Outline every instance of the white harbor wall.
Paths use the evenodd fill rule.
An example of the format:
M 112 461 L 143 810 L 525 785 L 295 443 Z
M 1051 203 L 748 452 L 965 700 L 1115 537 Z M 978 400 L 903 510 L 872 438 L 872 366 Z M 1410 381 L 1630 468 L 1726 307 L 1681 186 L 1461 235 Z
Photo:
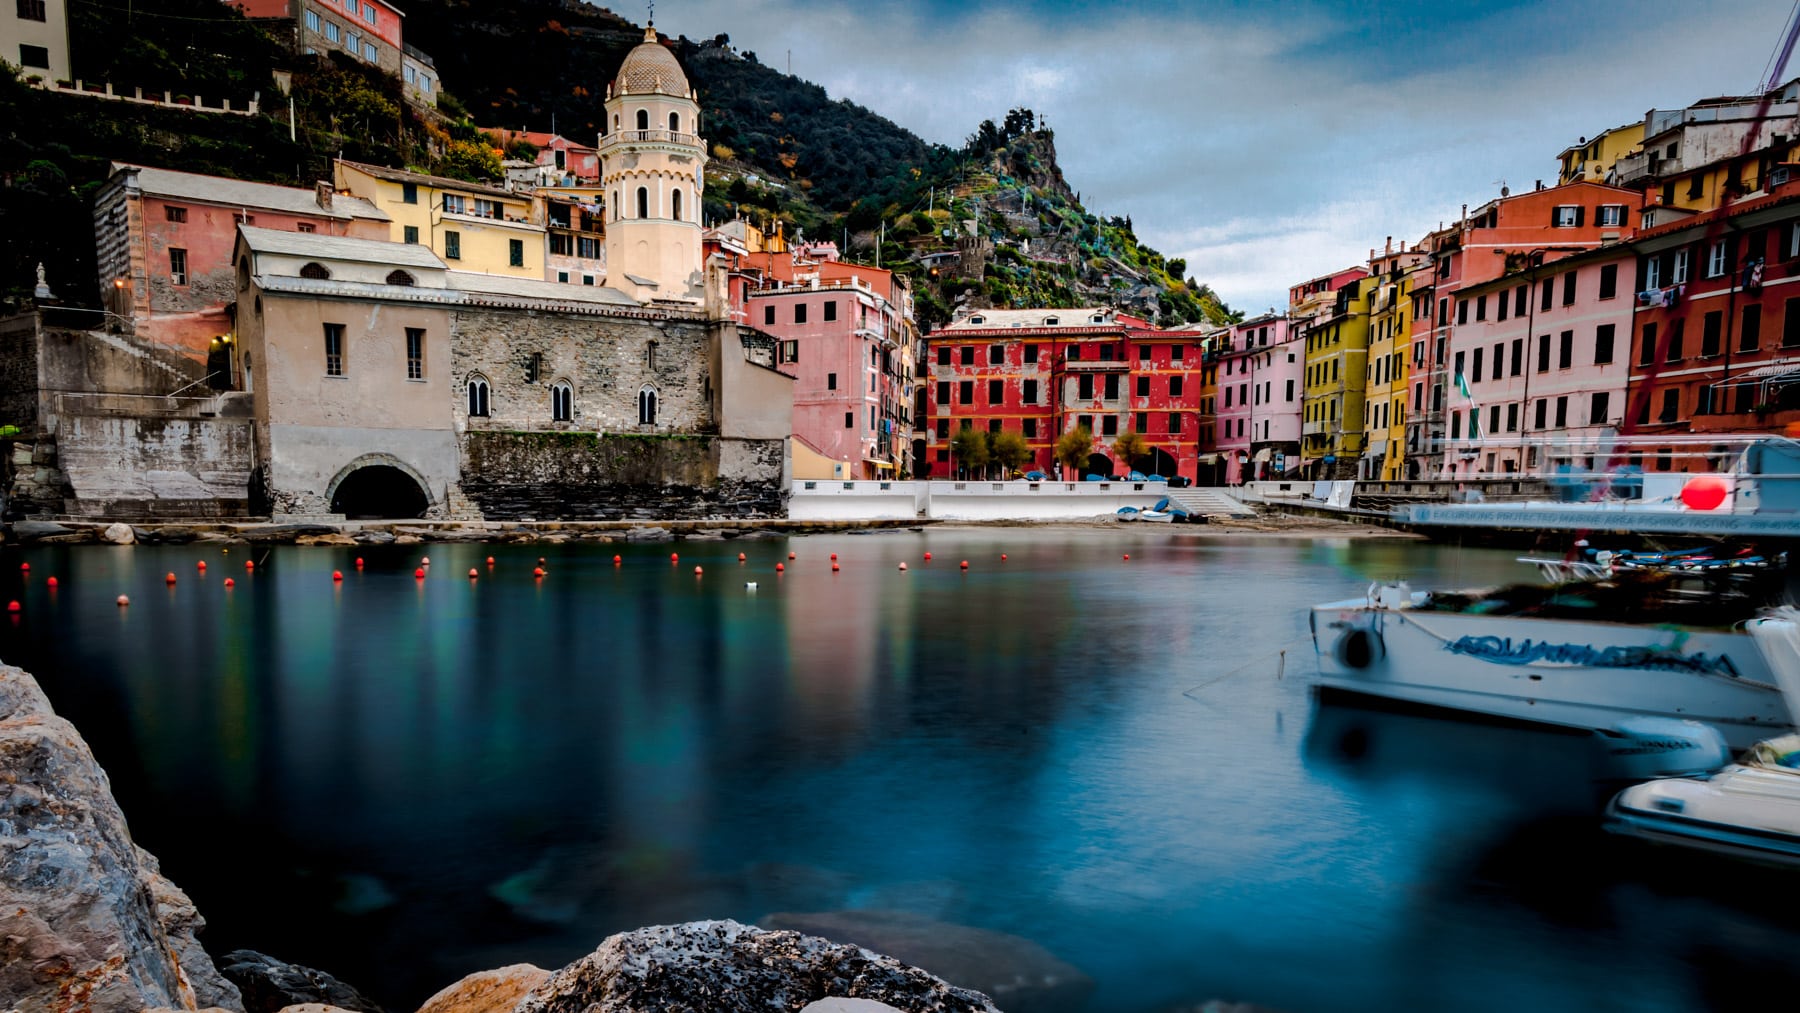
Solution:
M 835 521 L 925 519 L 956 520 L 1055 520 L 1082 519 L 1113 515 L 1120 507 L 1150 508 L 1169 494 L 1163 483 L 1108 482 L 944 481 L 870 481 L 795 480 L 789 500 L 789 517 L 798 520 L 831 520 Z

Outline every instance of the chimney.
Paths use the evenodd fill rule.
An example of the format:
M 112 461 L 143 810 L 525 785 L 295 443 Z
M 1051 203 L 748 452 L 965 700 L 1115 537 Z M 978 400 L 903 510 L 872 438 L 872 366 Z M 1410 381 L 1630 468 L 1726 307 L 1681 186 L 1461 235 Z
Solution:
M 316 202 L 322 210 L 328 211 L 332 210 L 334 191 L 331 183 L 320 181 L 315 183 Z
M 1386 238 L 1384 249 L 1384 254 L 1391 254 L 1393 251 L 1392 237 L 1391 235 Z
M 1534 189 L 1540 191 L 1545 188 L 1542 179 L 1535 180 L 1535 185 Z

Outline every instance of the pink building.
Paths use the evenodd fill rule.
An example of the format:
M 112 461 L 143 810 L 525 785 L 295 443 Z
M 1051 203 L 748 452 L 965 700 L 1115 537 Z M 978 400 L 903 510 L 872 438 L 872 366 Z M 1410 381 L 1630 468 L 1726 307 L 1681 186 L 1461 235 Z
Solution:
M 1635 257 L 1630 245 L 1614 244 L 1461 288 L 1455 298 L 1457 324 L 1448 370 L 1452 382 L 1447 403 L 1447 472 L 1455 477 L 1486 477 L 1549 471 L 1562 464 L 1586 471 L 1608 450 L 1623 418 L 1634 306 Z M 1470 394 L 1464 397 L 1454 378 L 1464 378 Z
M 402 74 L 403 13 L 385 0 L 231 0 L 232 4 L 250 18 L 290 21 L 293 25 L 295 50 L 301 53 L 320 53 L 338 51 L 379 67 L 398 78 Z
M 579 143 L 557 134 L 542 131 L 512 130 L 501 128 L 482 128 L 482 132 L 492 135 L 501 141 L 502 148 L 521 139 L 537 148 L 537 166 L 555 170 L 559 175 L 572 176 L 577 184 L 598 182 L 600 174 L 599 154 L 596 147 Z
M 1304 384 L 1304 346 L 1294 339 L 1300 335 L 1285 315 L 1267 314 L 1233 326 L 1217 364 L 1216 448 L 1222 456 L 1226 484 L 1277 477 L 1298 464 Z
M 793 377 L 793 435 L 816 453 L 852 468 L 846 478 L 891 478 L 908 465 L 911 448 L 912 355 L 913 329 L 910 291 L 905 282 L 887 270 L 840 262 L 834 245 L 821 244 L 782 254 L 747 254 L 740 258 L 736 272 L 746 276 L 739 321 L 776 339 L 776 362 L 778 370 Z
M 310 190 L 115 163 L 112 176 L 97 195 L 94 213 L 99 282 L 106 310 L 129 323 L 138 335 L 202 360 L 217 351 L 218 339 L 234 329 L 226 308 L 236 306 L 237 276 L 233 263 L 239 225 L 333 236 L 387 240 L 391 219 L 364 199 L 337 193 L 325 182 Z

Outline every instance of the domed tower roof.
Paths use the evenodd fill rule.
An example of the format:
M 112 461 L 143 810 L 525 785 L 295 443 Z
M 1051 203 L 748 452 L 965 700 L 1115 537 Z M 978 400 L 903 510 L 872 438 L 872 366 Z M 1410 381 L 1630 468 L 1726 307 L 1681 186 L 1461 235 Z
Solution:
M 689 83 L 677 59 L 669 49 L 658 41 L 655 28 L 646 28 L 645 41 L 628 53 L 618 73 L 613 91 L 613 95 L 650 94 L 674 95 L 685 98 L 690 95 Z

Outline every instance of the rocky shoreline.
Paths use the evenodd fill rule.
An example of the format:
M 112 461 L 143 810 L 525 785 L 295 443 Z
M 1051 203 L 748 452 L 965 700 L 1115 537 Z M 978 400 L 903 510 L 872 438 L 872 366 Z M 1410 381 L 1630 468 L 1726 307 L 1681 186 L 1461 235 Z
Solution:
M 215 961 L 199 942 L 206 921 L 184 892 L 162 875 L 157 859 L 134 843 L 105 773 L 74 726 L 56 714 L 34 677 L 17 667 L 0 666 L 0 1005 L 0 1013 L 127 1013 L 204 1010 L 219 1013 L 391 1013 L 329 974 L 242 949 Z M 657 1011 L 872 1013 L 891 1010 L 943 1013 L 998 1013 L 997 998 L 1013 1013 L 1072 1013 L 1085 1008 L 1095 983 L 1077 969 L 1025 939 L 897 912 L 841 911 L 769 915 L 764 927 L 719 920 L 650 927 L 611 936 L 587 955 L 555 971 L 523 963 L 469 975 L 431 996 L 417 1013 L 635 1013 Z M 1187 1008 L 1200 1013 L 1251 1013 L 1252 1007 L 1214 1002 Z M 909 962 L 927 963 L 965 984 L 958 986 Z

